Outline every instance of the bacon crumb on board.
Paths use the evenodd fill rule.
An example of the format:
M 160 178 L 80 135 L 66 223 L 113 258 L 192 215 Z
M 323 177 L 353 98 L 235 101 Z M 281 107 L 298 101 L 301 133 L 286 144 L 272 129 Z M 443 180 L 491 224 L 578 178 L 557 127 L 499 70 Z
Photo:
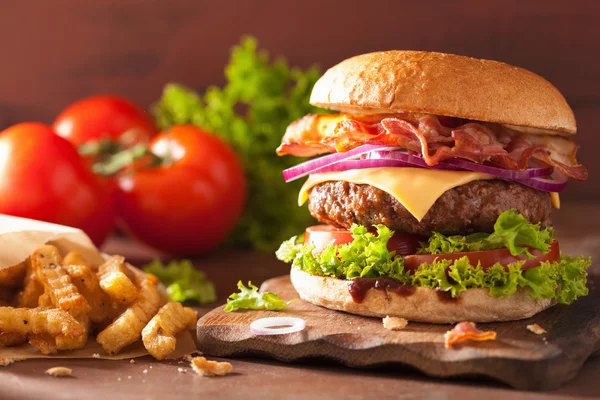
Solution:
M 202 376 L 221 376 L 231 372 L 233 368 L 231 364 L 227 362 L 220 362 L 207 360 L 205 357 L 196 357 L 191 360 L 190 364 L 193 370 L 198 374 Z
M 404 329 L 407 326 L 408 322 L 407 320 L 403 318 L 386 316 L 383 320 L 383 324 L 384 328 L 389 330 L 396 331 Z
M 449 348 L 456 344 L 466 340 L 482 341 L 495 340 L 496 338 L 496 332 L 492 331 L 481 331 L 477 329 L 474 323 L 465 321 L 459 323 L 451 330 L 446 332 L 444 336 L 445 340 L 445 347 Z
M 537 324 L 530 324 L 532 325 L 527 325 L 527 329 L 532 332 L 538 335 L 541 335 L 547 333 L 547 331 L 539 325 Z

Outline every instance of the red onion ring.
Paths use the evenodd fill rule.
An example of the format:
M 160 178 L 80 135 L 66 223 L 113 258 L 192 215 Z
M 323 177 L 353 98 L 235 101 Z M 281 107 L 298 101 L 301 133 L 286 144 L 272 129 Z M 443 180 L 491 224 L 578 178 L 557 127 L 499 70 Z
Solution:
M 305 320 L 301 318 L 291 317 L 269 317 L 267 318 L 263 318 L 253 321 L 250 326 L 251 332 L 256 335 L 276 335 L 294 333 L 304 330 L 306 326 Z
M 403 161 L 427 168 L 433 168 L 461 170 L 466 170 L 485 173 L 496 176 L 502 179 L 512 180 L 525 179 L 540 177 L 546 177 L 552 173 L 552 167 L 531 168 L 523 171 L 508 170 L 503 168 L 484 164 L 478 164 L 470 161 L 459 159 L 451 159 L 440 162 L 433 167 L 429 167 L 423 158 L 417 155 L 413 155 L 400 151 L 395 151 L 391 152 L 387 151 L 374 151 L 366 155 L 366 159 L 394 159 Z
M 359 160 L 347 160 L 338 162 L 318 169 L 313 171 L 314 174 L 330 172 L 337 172 L 358 169 L 390 167 L 415 167 L 415 165 L 398 160 L 386 159 L 379 160 L 379 159 L 374 160 L 368 159 L 363 159 Z
M 402 151 L 398 151 L 398 147 L 371 145 L 363 145 L 347 152 L 329 155 L 308 161 L 283 171 L 283 175 L 286 182 L 295 180 L 310 174 L 345 171 L 355 169 L 390 167 L 417 167 L 434 169 L 482 172 L 505 180 L 517 182 L 542 191 L 557 192 L 563 191 L 567 183 L 567 177 L 560 173 L 554 174 L 552 179 L 547 177 L 552 173 L 553 167 L 536 167 L 521 171 L 508 170 L 503 168 L 487 164 L 478 164 L 464 159 L 451 159 L 440 162 L 434 166 L 429 166 L 421 156 Z
M 320 168 L 342 161 L 352 159 L 376 150 L 386 150 L 384 149 L 396 150 L 397 147 L 384 146 L 380 145 L 363 145 L 347 152 L 331 154 L 307 161 L 290 168 L 283 171 L 283 175 L 285 182 L 290 182 L 308 175 Z
M 537 177 L 528 179 L 519 179 L 515 181 L 523 185 L 528 186 L 541 191 L 550 192 L 560 192 L 564 190 L 567 184 L 568 180 L 567 176 L 558 171 L 555 171 L 550 178 L 541 177 Z

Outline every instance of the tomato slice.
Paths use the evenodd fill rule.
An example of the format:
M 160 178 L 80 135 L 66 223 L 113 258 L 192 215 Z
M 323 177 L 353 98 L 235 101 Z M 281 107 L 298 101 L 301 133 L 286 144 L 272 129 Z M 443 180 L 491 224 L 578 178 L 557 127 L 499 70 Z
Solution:
M 524 260 L 526 260 L 522 267 L 523 270 L 538 267 L 542 261 L 556 262 L 560 259 L 559 243 L 555 240 L 550 245 L 549 253 L 543 254 L 539 250 L 528 247 L 528 251 L 537 258 L 528 259 L 525 255 L 513 256 L 507 248 L 492 250 L 465 252 L 446 254 L 435 254 L 409 255 L 404 258 L 405 262 L 405 269 L 410 270 L 415 270 L 423 263 L 431 263 L 436 259 L 456 260 L 466 256 L 469 260 L 471 265 L 475 265 L 479 262 L 484 270 L 492 266 L 496 263 L 506 266 L 511 263 Z
M 348 230 L 336 228 L 330 225 L 316 225 L 307 228 L 304 235 L 304 243 L 314 245 L 317 252 L 323 250 L 328 244 L 332 243 L 338 245 L 353 242 L 352 233 Z M 394 251 L 399 255 L 403 256 L 413 254 L 415 254 L 420 245 L 419 241 L 425 241 L 428 239 L 422 236 L 403 233 L 395 233 L 389 241 L 387 246 L 389 251 Z
M 388 242 L 388 250 L 404 257 L 405 270 L 415 271 L 422 263 L 431 263 L 438 259 L 456 260 L 467 256 L 472 266 L 479 262 L 484 270 L 498 263 L 504 266 L 519 261 L 526 260 L 522 267 L 523 270 L 538 267 L 542 261 L 556 262 L 560 259 L 559 245 L 556 240 L 552 242 L 548 254 L 543 254 L 538 249 L 527 248 L 536 258 L 529 259 L 524 255 L 513 256 L 507 248 L 500 249 L 446 254 L 415 254 L 420 247 L 420 241 L 426 241 L 427 237 L 396 232 Z M 316 225 L 307 228 L 304 235 L 304 243 L 314 245 L 316 251 L 321 251 L 330 243 L 338 245 L 353 242 L 351 231 L 336 228 L 330 225 Z

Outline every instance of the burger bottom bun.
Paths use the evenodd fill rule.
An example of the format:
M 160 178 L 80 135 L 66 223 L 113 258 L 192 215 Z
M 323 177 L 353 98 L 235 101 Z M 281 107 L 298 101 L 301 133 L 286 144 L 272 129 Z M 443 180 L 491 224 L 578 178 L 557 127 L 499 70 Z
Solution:
M 292 267 L 290 274 L 292 284 L 302 300 L 331 309 L 366 316 L 382 318 L 386 316 L 400 317 L 412 321 L 432 323 L 453 323 L 462 321 L 485 322 L 507 321 L 528 318 L 552 306 L 554 301 L 546 299 L 537 300 L 530 296 L 525 289 L 519 288 L 514 294 L 507 297 L 492 297 L 487 289 L 469 289 L 461 293 L 456 300 L 445 299 L 437 294 L 435 289 L 418 287 L 411 295 L 400 295 L 394 292 L 371 288 L 367 291 L 363 302 L 359 303 L 355 302 L 349 292 L 349 281 L 335 278 L 312 275 Z

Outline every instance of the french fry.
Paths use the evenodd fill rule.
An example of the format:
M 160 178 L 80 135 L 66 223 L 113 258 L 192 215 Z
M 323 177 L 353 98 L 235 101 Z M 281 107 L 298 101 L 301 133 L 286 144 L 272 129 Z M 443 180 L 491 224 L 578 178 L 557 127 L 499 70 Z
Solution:
M 179 302 L 170 302 L 163 306 L 144 328 L 142 331 L 142 340 L 147 351 L 156 359 L 161 360 L 165 358 L 175 350 L 176 344 L 176 340 L 175 336 L 186 328 L 192 328 L 197 320 L 197 312 L 189 307 L 183 307 Z
M 90 307 L 88 315 L 90 320 L 95 323 L 101 323 L 107 320 L 114 314 L 112 306 L 111 298 L 101 289 L 98 277 L 90 267 L 85 265 L 65 265 L 64 267 L 71 278 L 72 282 L 87 301 Z M 66 264 L 67 258 L 64 259 Z M 76 253 L 68 253 L 71 254 L 78 254 Z
M 86 344 L 89 334 L 89 328 L 90 324 L 89 320 L 87 316 L 82 316 L 77 318 L 78 322 L 84 327 L 84 334 L 74 337 L 70 337 L 66 335 L 60 335 L 56 336 L 55 341 L 57 350 L 72 350 L 84 348 Z
M 40 297 L 39 295 L 38 303 L 38 307 L 49 308 L 53 308 L 54 306 L 51 299 L 50 295 L 47 293 L 43 293 Z
M 202 376 L 222 376 L 227 374 L 231 372 L 233 368 L 231 364 L 227 362 L 219 362 L 211 360 L 208 360 L 204 357 L 195 357 L 191 359 L 190 364 L 193 370 L 198 374 Z
M 31 335 L 29 338 L 29 344 L 37 348 L 42 354 L 47 355 L 56 353 L 58 349 L 57 348 L 55 338 L 51 335 L 46 333 L 42 334 Z
M 80 253 L 76 252 L 70 252 L 64 257 L 63 261 L 63 265 L 83 265 L 88 267 L 91 268 L 91 265 L 82 257 Z
M 60 309 L 26 308 L 0 307 L 0 331 L 8 333 L 17 333 L 25 335 L 49 334 L 55 336 L 62 334 L 71 337 L 76 337 L 84 334 L 85 329 L 74 317 L 67 312 Z
M 49 295 L 53 305 L 74 315 L 88 314 L 89 306 L 86 300 L 77 289 L 66 270 L 60 265 L 62 261 L 57 248 L 46 244 L 31 255 L 31 262 L 36 272 L 37 279 L 44 287 L 45 293 Z
M 22 334 L 11 332 L 2 332 L 0 335 L 0 347 L 8 347 L 18 345 L 27 342 L 27 336 Z
M 138 297 L 133 304 L 122 313 L 117 319 L 101 332 L 97 336 L 97 341 L 108 354 L 115 354 L 128 345 L 139 339 L 144 328 L 157 312 L 162 304 L 163 300 L 156 289 L 156 284 L 150 279 L 144 279 L 141 283 Z
M 41 295 L 44 294 L 44 289 L 41 283 L 37 279 L 37 275 L 30 258 L 25 261 L 26 267 L 26 272 L 24 286 L 23 290 L 18 294 L 17 299 L 17 303 L 19 307 L 34 308 L 38 306 L 38 300 Z
M 134 283 L 131 273 L 125 263 L 124 257 L 120 256 L 112 256 L 103 264 L 99 267 L 100 287 L 113 299 L 120 305 L 128 305 L 134 302 L 138 294 L 138 290 Z
M 27 270 L 26 261 L 21 263 L 7 268 L 0 269 L 0 287 L 5 288 L 19 288 L 23 286 L 23 282 L 25 278 L 26 270 Z

